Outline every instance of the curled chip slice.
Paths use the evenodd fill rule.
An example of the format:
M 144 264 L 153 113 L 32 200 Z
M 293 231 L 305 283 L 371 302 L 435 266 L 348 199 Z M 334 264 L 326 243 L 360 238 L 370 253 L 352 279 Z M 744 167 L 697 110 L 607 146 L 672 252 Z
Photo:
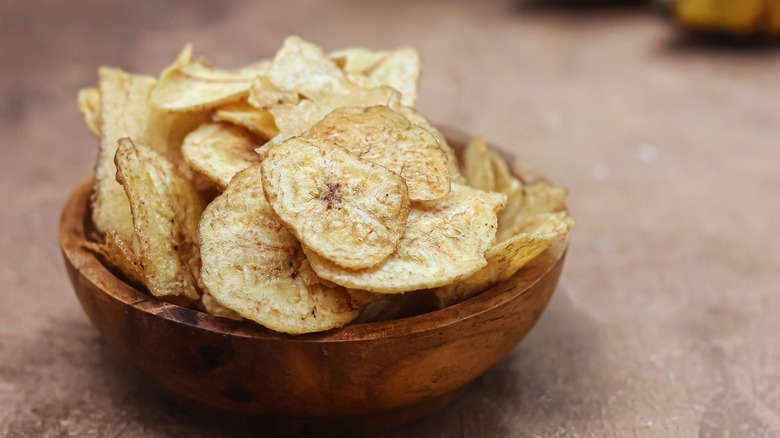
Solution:
M 519 180 L 512 175 L 507 164 L 500 155 L 489 149 L 484 139 L 480 137 L 473 137 L 463 152 L 463 166 L 465 176 L 470 186 L 481 189 L 507 194 L 507 207 L 498 213 L 498 224 L 497 239 L 503 239 L 520 231 L 513 226 L 519 218 L 524 217 L 525 193 L 523 185 Z
M 400 176 L 378 165 L 362 160 L 327 140 L 294 137 L 270 149 L 262 162 L 263 182 L 266 198 L 277 215 L 309 251 L 316 253 L 342 267 L 358 269 L 377 265 L 394 252 L 403 232 L 410 206 L 406 185 Z
M 506 240 L 490 248 L 486 253 L 487 265 L 473 275 L 459 282 L 439 288 L 434 292 L 440 307 L 445 307 L 473 296 L 485 290 L 491 286 L 512 276 L 522 267 L 566 235 L 574 225 L 574 221 L 564 212 L 546 214 L 538 217 L 533 226 L 528 232 L 517 234 Z
M 193 56 L 192 46 L 188 44 L 181 52 L 173 64 L 164 70 L 152 95 L 152 102 L 157 108 L 170 111 L 193 111 L 209 109 L 223 104 L 240 100 L 247 96 L 251 83 L 257 75 L 266 74 L 270 66 L 270 62 L 258 63 L 242 69 L 231 71 L 217 69 L 208 61 Z
M 139 266 L 137 258 L 130 247 L 125 242 L 120 239 L 115 231 L 107 231 L 104 243 L 100 244 L 92 242 L 85 242 L 84 246 L 91 251 L 97 254 L 102 258 L 104 262 L 118 271 L 128 280 L 139 285 L 143 285 L 143 275 L 141 267 Z
M 524 186 L 520 189 L 521 194 L 510 197 L 512 204 L 507 206 L 506 213 L 499 216 L 499 229 L 496 236 L 496 242 L 502 242 L 519 233 L 527 231 L 538 220 L 538 216 L 562 210 L 568 193 L 567 188 L 557 187 L 545 182 L 539 182 Z
M 352 307 L 349 294 L 342 287 L 331 287 L 309 279 L 314 276 L 307 266 L 299 243 L 278 219 L 265 199 L 263 192 L 260 166 L 254 166 L 236 175 L 225 192 L 215 199 L 204 212 L 200 226 L 202 246 L 202 280 L 206 289 L 219 303 L 244 317 L 276 331 L 294 334 L 322 331 L 346 325 L 359 315 L 359 310 Z
M 398 293 L 441 286 L 457 281 L 472 274 L 486 265 L 484 254 L 493 241 L 497 224 L 496 211 L 504 206 L 505 195 L 480 191 L 463 185 L 453 184 L 449 195 L 440 201 L 415 204 L 410 211 L 406 229 L 395 253 L 377 267 L 360 270 L 345 269 L 305 248 L 306 253 L 313 269 L 320 277 L 346 287 L 380 293 Z
M 97 136 L 100 136 L 102 123 L 101 112 L 101 98 L 99 90 L 94 87 L 87 87 L 79 90 L 77 99 L 79 109 L 89 130 Z
M 391 51 L 387 55 L 379 64 L 372 68 L 368 76 L 375 83 L 379 85 L 387 85 L 397 90 L 401 93 L 402 97 L 401 104 L 409 106 L 414 106 L 418 96 L 418 87 L 421 70 L 421 63 L 420 56 L 416 49 L 409 47 L 405 47 Z
M 92 200 L 92 208 L 93 222 L 97 230 L 103 234 L 113 229 L 122 241 L 131 242 L 133 238 L 133 224 L 127 197 L 123 189 L 116 181 L 116 168 L 114 160 L 117 149 L 117 141 L 123 137 L 145 138 L 150 114 L 148 100 L 156 79 L 148 76 L 130 74 L 118 69 L 108 68 L 100 68 L 99 73 L 99 85 L 101 100 L 101 115 L 102 119 L 100 148 L 96 166 L 96 180 Z
M 182 147 L 182 151 L 187 162 L 196 170 L 204 174 L 222 189 L 226 187 L 234 175 L 260 161 L 260 157 L 254 152 L 256 141 L 250 134 L 241 128 L 224 123 L 208 123 L 191 132 L 185 139 Z
M 449 170 L 451 181 L 458 184 L 467 184 L 466 178 L 462 175 L 455 152 L 448 144 L 443 134 L 418 112 L 410 106 L 403 105 L 398 108 L 398 112 L 408 119 L 412 123 L 425 129 L 434 135 L 437 139 L 441 148 L 447 156 L 447 165 Z
M 273 114 L 269 112 L 253 107 L 244 101 L 224 105 L 215 111 L 215 117 L 220 120 L 232 123 L 247 129 L 265 139 L 269 139 L 277 135 L 279 131 L 275 123 Z
M 197 287 L 198 282 L 199 246 L 197 230 L 199 218 L 203 209 L 203 203 L 189 181 L 179 174 L 174 165 L 161 155 L 143 145 L 135 145 L 130 139 L 121 139 L 116 155 L 117 179 L 125 190 L 131 209 L 134 229 L 133 238 L 133 249 L 141 269 L 143 282 L 153 295 L 176 301 L 199 299 Z
M 306 132 L 303 136 L 329 140 L 367 161 L 378 164 L 402 176 L 407 184 L 409 197 L 413 201 L 430 201 L 443 198 L 450 191 L 450 181 L 446 156 L 435 137 L 428 131 L 409 122 L 405 117 L 385 106 L 364 107 L 342 107 L 332 112 Z

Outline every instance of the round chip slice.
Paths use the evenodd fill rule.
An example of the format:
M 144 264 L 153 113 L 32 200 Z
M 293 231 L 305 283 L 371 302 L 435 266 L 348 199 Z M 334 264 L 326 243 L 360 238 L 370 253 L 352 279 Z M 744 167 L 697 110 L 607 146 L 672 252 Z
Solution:
M 327 287 L 324 282 L 304 281 L 315 274 L 309 272 L 300 245 L 276 217 L 263 195 L 260 166 L 253 166 L 236 175 L 225 192 L 209 204 L 202 217 L 200 227 L 202 266 L 201 277 L 207 292 L 223 306 L 272 330 L 293 334 L 323 331 L 345 325 L 359 316 L 359 309 L 353 308 L 349 295 L 343 287 Z
M 182 152 L 187 163 L 195 169 L 205 175 L 222 189 L 226 187 L 235 174 L 259 162 L 260 158 L 254 151 L 256 143 L 253 137 L 242 128 L 225 123 L 208 123 L 201 126 L 187 135 L 182 146 Z
M 368 108 L 356 107 L 343 107 L 335 110 L 303 134 L 307 137 L 327 139 L 346 149 L 350 152 L 367 161 L 378 164 L 401 175 L 407 184 L 409 197 L 411 201 L 431 201 L 443 198 L 450 191 L 450 179 L 447 164 L 447 157 L 434 135 L 418 125 L 414 125 L 402 115 L 385 106 L 373 106 Z
M 410 211 L 405 232 L 395 253 L 378 267 L 360 270 L 351 270 L 342 268 L 304 247 L 312 268 L 320 277 L 346 287 L 380 293 L 398 293 L 435 287 L 455 282 L 472 274 L 486 265 L 485 252 L 490 246 L 494 238 L 497 225 L 496 211 L 505 205 L 506 195 L 480 191 L 463 185 L 453 184 L 449 195 L 440 201 L 416 204 Z
M 530 224 L 527 232 L 519 233 L 491 247 L 486 253 L 487 265 L 474 274 L 462 281 L 439 288 L 434 291 L 434 295 L 440 307 L 446 307 L 457 302 L 467 299 L 512 276 L 521 268 L 568 233 L 574 225 L 574 221 L 564 212 L 540 214 L 534 223 Z
M 327 140 L 294 137 L 270 149 L 262 162 L 263 182 L 266 198 L 278 216 L 308 249 L 345 268 L 358 269 L 375 266 L 394 252 L 403 232 L 410 206 L 406 185 L 401 177 L 379 165 L 362 160 Z

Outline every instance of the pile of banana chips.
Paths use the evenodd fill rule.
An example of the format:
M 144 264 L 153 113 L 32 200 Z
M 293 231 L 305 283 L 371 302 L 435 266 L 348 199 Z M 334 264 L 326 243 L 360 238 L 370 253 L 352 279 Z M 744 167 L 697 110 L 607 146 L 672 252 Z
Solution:
M 459 161 L 442 134 L 415 109 L 421 66 L 419 53 L 411 47 L 379 52 L 353 47 L 326 53 L 318 46 L 294 36 L 287 38 L 275 56 L 234 70 L 219 69 L 187 46 L 157 78 L 106 67 L 100 68 L 98 87 L 81 89 L 77 98 L 86 125 L 100 140 L 91 210 L 99 240 L 85 244 L 128 281 L 146 288 L 154 297 L 222 317 L 251 320 L 274 331 L 296 334 L 324 331 L 378 316 L 391 317 L 395 298 L 424 291 L 442 307 L 465 300 L 512 275 L 569 231 L 574 223 L 563 209 L 567 190 L 545 183 L 525 184 L 513 176 L 506 163 L 479 138 L 472 139 Z

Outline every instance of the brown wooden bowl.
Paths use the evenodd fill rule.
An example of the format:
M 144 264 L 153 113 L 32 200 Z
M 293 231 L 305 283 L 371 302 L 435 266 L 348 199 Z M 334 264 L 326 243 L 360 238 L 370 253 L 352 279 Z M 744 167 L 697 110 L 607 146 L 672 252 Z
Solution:
M 220 318 L 158 300 L 130 286 L 108 270 L 93 253 L 82 247 L 92 229 L 89 202 L 92 183 L 91 177 L 78 186 L 63 209 L 60 227 L 60 242 L 71 283 L 87 315 L 109 346 L 169 391 L 219 416 L 237 419 L 266 419 L 279 430 L 290 432 L 356 433 L 388 429 L 427 415 L 450 401 L 458 390 L 504 358 L 531 329 L 546 306 L 558 282 L 565 256 L 566 240 L 558 242 L 509 279 L 475 297 L 442 310 L 397 320 L 355 324 L 328 332 L 296 336 L 273 332 L 253 323 Z M 456 149 L 464 147 L 465 135 L 447 135 Z

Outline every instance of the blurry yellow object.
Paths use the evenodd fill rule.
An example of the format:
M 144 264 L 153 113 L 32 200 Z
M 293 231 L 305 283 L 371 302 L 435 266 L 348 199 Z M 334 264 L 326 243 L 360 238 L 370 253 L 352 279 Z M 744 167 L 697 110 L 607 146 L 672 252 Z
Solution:
M 689 27 L 700 29 L 719 31 L 736 34 L 750 34 L 759 33 L 780 34 L 780 0 L 672 0 L 672 8 L 674 15 L 678 21 Z

